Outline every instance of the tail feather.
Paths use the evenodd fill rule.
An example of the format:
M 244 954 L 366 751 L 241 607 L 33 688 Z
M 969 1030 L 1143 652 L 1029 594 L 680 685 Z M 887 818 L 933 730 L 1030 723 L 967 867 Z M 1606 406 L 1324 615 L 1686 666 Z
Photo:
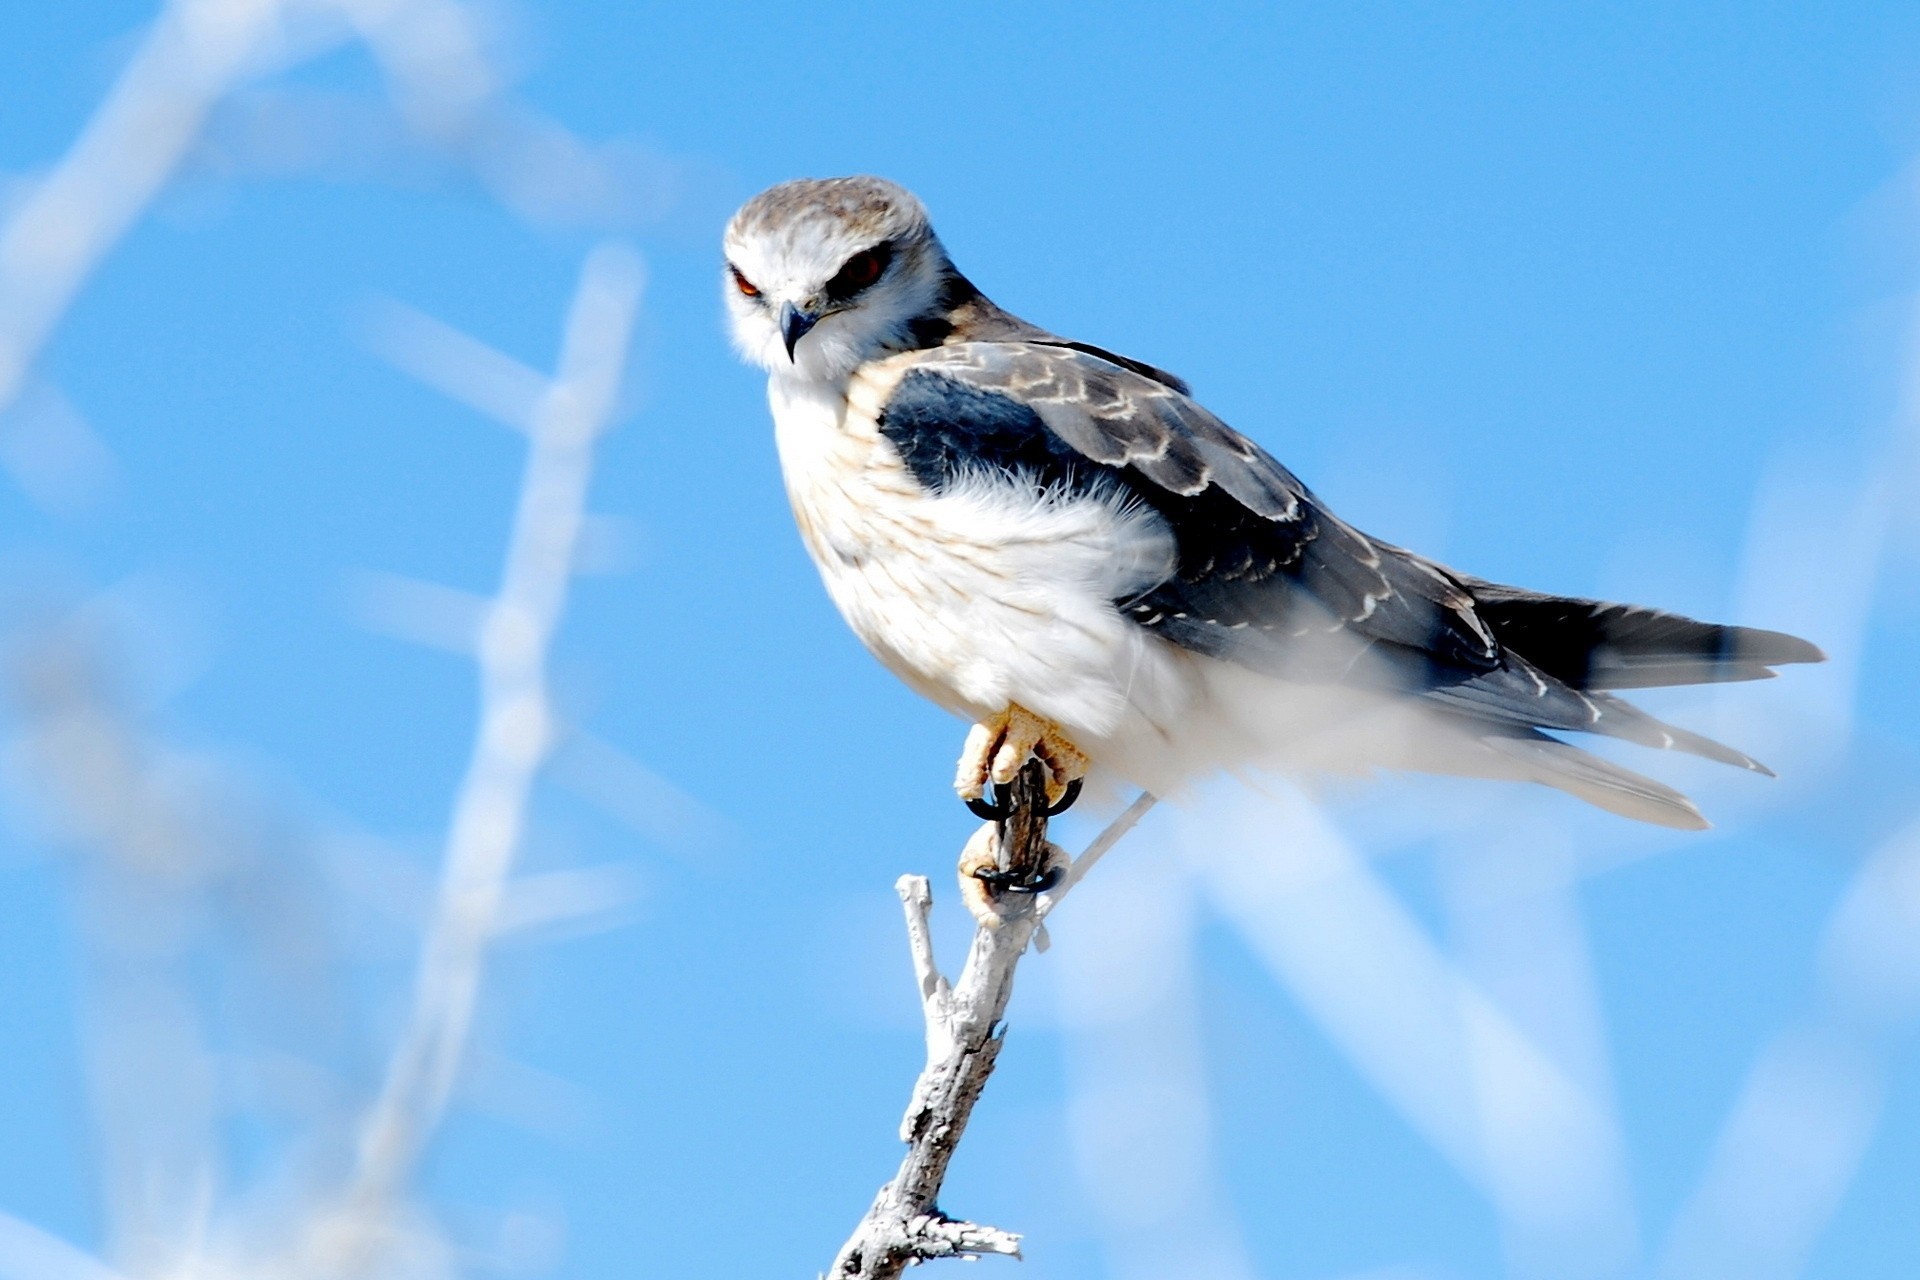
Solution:
M 1713 624 L 1639 606 L 1548 595 L 1475 579 L 1462 580 L 1475 598 L 1476 610 L 1504 646 L 1576 690 L 1622 689 L 1761 679 L 1772 677 L 1774 666 L 1825 660 L 1819 647 L 1792 635 L 1763 629 Z
M 1657 748 L 1677 750 L 1771 777 L 1776 776 L 1771 769 L 1748 755 L 1716 740 L 1658 719 L 1622 699 L 1605 694 L 1586 695 L 1607 709 L 1609 713 L 1632 717 L 1638 731 L 1630 739 Z M 1630 737 L 1625 733 L 1614 731 L 1614 736 Z
M 1520 778 L 1557 788 L 1602 809 L 1633 819 L 1681 830 L 1703 830 L 1711 826 L 1691 800 L 1678 791 L 1546 735 L 1533 733 L 1487 736 L 1481 741 L 1517 769 Z
M 1615 662 L 1602 669 L 1597 676 L 1590 674 L 1587 688 L 1612 690 L 1755 681 L 1775 678 L 1779 673 L 1762 663 L 1733 660 L 1706 664 L 1697 658 L 1677 659 L 1649 658 L 1629 664 Z
M 1664 722 L 1622 698 L 1605 693 L 1580 691 L 1516 654 L 1501 668 L 1427 690 L 1426 697 L 1460 714 L 1511 730 L 1547 730 L 1591 733 L 1613 737 L 1658 749 L 1678 750 L 1729 765 L 1772 776 L 1770 770 L 1747 755 L 1710 738 Z

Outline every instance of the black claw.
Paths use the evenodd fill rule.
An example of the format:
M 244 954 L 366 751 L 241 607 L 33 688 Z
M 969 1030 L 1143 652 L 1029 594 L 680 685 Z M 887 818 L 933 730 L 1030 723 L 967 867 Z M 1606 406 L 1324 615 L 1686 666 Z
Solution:
M 1012 891 L 1027 893 L 1043 893 L 1057 886 L 1065 874 L 1065 866 L 1055 865 L 1043 871 L 1026 887 L 1015 886 Z
M 971 813 L 985 821 L 1003 822 L 1012 814 L 1012 802 L 1009 788 L 993 782 L 990 786 L 992 798 L 978 797 L 966 798 L 963 802 Z M 1069 782 L 1060 800 L 1047 808 L 1046 817 L 1057 817 L 1072 807 L 1080 796 L 1084 780 L 1076 778 Z
M 992 889 L 995 893 L 1034 894 L 1043 893 L 1058 885 L 1064 873 L 1064 867 L 1054 866 L 1043 871 L 1031 879 L 1026 879 L 1011 871 L 1003 871 L 991 868 L 984 868 L 973 872 L 974 877 Z
M 1004 795 L 996 784 L 993 788 L 993 800 L 982 797 L 965 798 L 964 803 L 971 813 L 985 821 L 1001 822 L 1006 820 L 1011 814 L 1011 804 Z
M 1023 873 L 990 867 L 978 869 L 971 874 L 996 895 L 1011 894 L 1035 895 L 1047 892 L 1059 884 L 1065 872 L 1065 866 L 1057 865 L 1032 873 Z M 974 815 L 984 820 L 1004 823 L 1011 817 L 1013 809 L 1013 787 L 995 783 L 990 786 L 990 798 L 971 798 L 964 802 Z M 1069 809 L 1080 796 L 1082 780 L 1076 779 L 1068 783 L 1060 801 L 1045 808 L 1045 816 L 1051 818 Z
M 1046 813 L 1049 818 L 1057 816 L 1070 809 L 1080 796 L 1084 780 L 1078 778 L 1069 781 L 1061 798 L 1058 802 L 1049 806 Z

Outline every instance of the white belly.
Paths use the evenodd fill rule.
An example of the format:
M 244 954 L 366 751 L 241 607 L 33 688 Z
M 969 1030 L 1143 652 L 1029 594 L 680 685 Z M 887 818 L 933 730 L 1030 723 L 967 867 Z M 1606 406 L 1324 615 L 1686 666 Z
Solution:
M 783 471 L 801 534 L 836 605 L 858 636 L 881 661 L 919 692 L 955 712 L 977 720 L 1016 703 L 1060 723 L 1088 748 L 1141 720 L 1164 725 L 1180 715 L 1192 682 L 1183 655 L 1124 619 L 1111 602 L 1158 579 L 1172 563 L 1173 539 L 1156 514 L 1085 496 L 1037 495 L 1031 487 L 987 475 L 933 496 L 909 473 L 876 426 L 876 411 L 911 356 L 858 373 L 844 394 L 818 384 L 773 380 L 770 395 Z
M 1383 765 L 1464 772 L 1453 736 L 1435 737 L 1418 707 L 1336 686 L 1297 686 L 1180 649 L 1126 620 L 1112 603 L 1159 580 L 1173 564 L 1174 540 L 1156 513 L 1093 497 L 1035 493 L 1032 487 L 989 475 L 933 496 L 920 485 L 876 426 L 877 410 L 913 356 L 866 367 L 845 389 L 775 378 L 769 388 L 782 467 L 800 532 L 838 609 L 869 650 L 916 691 L 957 714 L 979 721 L 1016 703 L 1061 725 L 1096 765 L 1165 796 L 1190 780 L 1220 767 L 1355 771 Z

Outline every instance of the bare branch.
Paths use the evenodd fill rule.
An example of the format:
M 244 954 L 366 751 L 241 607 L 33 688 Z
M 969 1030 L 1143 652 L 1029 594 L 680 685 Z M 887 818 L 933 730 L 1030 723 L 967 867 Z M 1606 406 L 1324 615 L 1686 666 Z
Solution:
M 896 890 L 903 903 L 910 946 L 929 1029 L 937 1019 L 944 1020 L 948 1013 L 947 1004 L 950 988 L 946 978 L 939 972 L 932 948 L 928 918 L 932 901 L 929 883 L 924 876 L 905 875 L 896 882 Z
M 909 1149 L 894 1179 L 883 1188 L 835 1260 L 831 1280 L 889 1280 L 911 1265 L 935 1258 L 1019 1255 L 1020 1237 L 1012 1232 L 949 1218 L 938 1208 L 938 1197 L 951 1161 L 1004 1042 L 1002 1018 L 1011 995 L 1017 963 L 1039 931 L 1041 918 L 1151 808 L 1153 797 L 1143 794 L 1070 865 L 1058 888 L 1044 898 L 968 887 L 966 894 L 979 922 L 962 974 L 951 987 L 937 969 L 928 923 L 931 894 L 925 877 L 903 876 L 898 882 L 926 1026 L 927 1056 L 900 1128 Z M 1040 765 L 1031 761 L 1014 785 L 1013 811 L 1004 823 L 983 825 L 969 842 L 961 862 L 964 885 L 971 871 L 990 868 L 1024 874 L 1059 862 L 1060 852 L 1046 841 L 1046 792 Z

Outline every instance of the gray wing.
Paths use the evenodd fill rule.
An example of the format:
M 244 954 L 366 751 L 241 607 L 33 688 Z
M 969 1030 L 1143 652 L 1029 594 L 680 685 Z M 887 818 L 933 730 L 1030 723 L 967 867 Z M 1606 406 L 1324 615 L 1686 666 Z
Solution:
M 1436 565 L 1373 541 L 1332 515 L 1295 476 L 1260 448 L 1175 388 L 1081 351 L 1033 343 L 966 343 L 932 350 L 899 382 L 882 414 L 881 427 L 921 482 L 940 490 L 962 471 L 983 468 L 1024 475 L 1040 486 L 1117 489 L 1158 511 L 1174 534 L 1181 552 L 1173 576 L 1123 604 L 1138 623 L 1192 648 L 1255 665 L 1286 657 L 1287 640 L 1333 626 L 1426 653 L 1467 669 L 1488 671 L 1499 664 L 1499 645 L 1475 613 L 1472 595 Z
M 973 342 L 931 349 L 899 380 L 880 417 L 880 427 L 918 479 L 935 491 L 979 469 L 1021 477 L 1040 488 L 1121 494 L 1158 512 L 1174 535 L 1179 555 L 1169 577 L 1115 604 L 1136 624 L 1188 649 L 1270 673 L 1305 679 L 1385 679 L 1495 732 L 1522 736 L 1540 728 L 1602 733 L 1758 768 L 1741 753 L 1660 723 L 1617 698 L 1573 688 L 1503 644 L 1465 580 L 1429 560 L 1373 539 L 1337 518 L 1286 468 L 1167 381 L 1158 380 L 1086 351 L 1040 342 Z

